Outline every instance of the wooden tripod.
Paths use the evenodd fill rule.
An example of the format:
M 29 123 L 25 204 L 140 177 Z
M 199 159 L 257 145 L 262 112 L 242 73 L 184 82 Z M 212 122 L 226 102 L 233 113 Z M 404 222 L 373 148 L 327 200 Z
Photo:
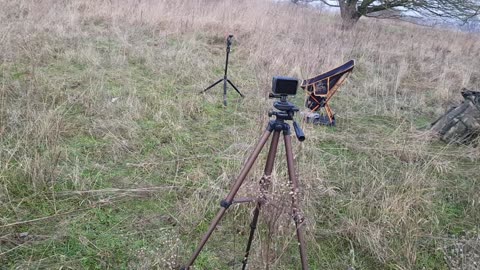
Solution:
M 291 190 L 291 202 L 292 216 L 296 226 L 296 231 L 301 260 L 302 269 L 307 270 L 308 266 L 306 252 L 306 247 L 303 234 L 303 230 L 304 218 L 301 213 L 298 203 L 299 184 L 296 176 L 292 149 L 290 125 L 284 120 L 293 120 L 293 110 L 285 112 L 271 112 L 271 115 L 275 115 L 276 119 L 269 122 L 267 129 L 262 136 L 244 166 L 241 170 L 238 177 L 230 191 L 224 200 L 220 202 L 221 208 L 219 211 L 188 262 L 182 269 L 189 270 L 194 263 L 199 254 L 229 207 L 234 203 L 254 201 L 250 200 L 234 201 L 235 196 L 245 179 L 251 169 L 259 154 L 273 132 L 269 151 L 264 171 L 264 175 L 260 181 L 260 195 L 256 200 L 256 205 L 254 211 L 253 219 L 250 225 L 250 233 L 243 261 L 243 269 L 246 269 L 251 246 L 254 238 L 254 234 L 257 224 L 260 211 L 262 206 L 266 200 L 265 192 L 270 184 L 270 180 L 278 147 L 280 132 L 283 132 L 284 141 L 286 152 L 286 158 Z M 305 139 L 303 133 L 295 121 L 293 124 L 298 138 L 302 141 Z

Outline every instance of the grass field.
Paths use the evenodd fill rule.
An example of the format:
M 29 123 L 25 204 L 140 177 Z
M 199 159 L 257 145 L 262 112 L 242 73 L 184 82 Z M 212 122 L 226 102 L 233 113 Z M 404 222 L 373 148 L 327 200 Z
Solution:
M 178 269 L 191 255 L 266 125 L 272 102 L 268 97 L 272 75 L 308 78 L 355 58 L 357 64 L 353 74 L 332 101 L 338 124 L 333 128 L 302 124 L 308 140 L 292 142 L 301 186 L 301 206 L 307 219 L 306 231 L 310 269 L 476 269 L 480 266 L 479 237 L 480 149 L 474 145 L 447 145 L 431 137 L 427 130 L 432 121 L 461 100 L 460 88 L 480 89 L 480 35 L 424 27 L 393 21 L 362 19 L 352 31 L 342 31 L 339 17 L 298 6 L 251 0 L 139 1 L 48 0 L 42 1 L 0 1 L 0 152 L 0 269 Z M 273 174 L 272 199 L 262 212 L 250 260 L 250 269 L 301 269 L 290 212 L 285 159 L 278 157 Z M 195 269 L 240 269 L 254 205 L 233 205 L 195 263 Z M 229 69 L 230 78 L 246 96 L 243 100 L 230 88 L 227 107 L 223 107 L 220 85 L 202 96 L 199 91 L 223 76 L 226 34 L 235 34 Z M 256 196 L 265 158 L 263 153 L 238 196 Z M 292 101 L 303 107 L 304 95 L 300 92 Z

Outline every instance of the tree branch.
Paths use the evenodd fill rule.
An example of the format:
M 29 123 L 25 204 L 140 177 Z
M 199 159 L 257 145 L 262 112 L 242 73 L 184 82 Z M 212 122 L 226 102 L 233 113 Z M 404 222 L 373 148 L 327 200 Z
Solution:
M 466 23 L 480 16 L 480 0 L 337 0 L 335 5 L 334 0 L 291 0 L 295 2 L 321 2 L 327 6 L 339 8 L 342 14 L 342 18 L 346 19 L 356 16 L 357 21 L 359 16 L 376 17 L 380 17 L 376 13 L 388 10 L 396 10 L 401 13 L 405 11 L 412 11 L 424 16 L 432 16 L 447 19 L 454 19 Z M 403 14 L 393 15 L 397 18 L 402 17 L 416 17 Z M 356 13 L 352 12 L 356 9 Z
M 326 0 L 318 0 L 321 2 L 326 5 L 330 7 L 341 7 L 339 5 L 335 5 L 330 3 Z

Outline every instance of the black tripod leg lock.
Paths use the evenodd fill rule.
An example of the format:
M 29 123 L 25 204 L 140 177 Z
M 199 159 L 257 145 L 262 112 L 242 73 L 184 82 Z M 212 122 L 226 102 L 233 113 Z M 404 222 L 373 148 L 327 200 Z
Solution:
M 226 208 L 224 209 L 228 209 L 232 204 L 232 202 L 229 202 L 225 200 L 222 200 L 220 203 L 221 207 Z

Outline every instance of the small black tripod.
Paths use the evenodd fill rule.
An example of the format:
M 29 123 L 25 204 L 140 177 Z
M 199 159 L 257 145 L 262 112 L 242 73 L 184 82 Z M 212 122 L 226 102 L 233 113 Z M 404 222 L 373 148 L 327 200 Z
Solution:
M 261 207 L 267 200 L 266 192 L 269 188 L 272 173 L 280 135 L 280 132 L 283 132 L 286 154 L 287 165 L 291 191 L 291 202 L 292 216 L 296 226 L 296 231 L 301 260 L 302 270 L 308 270 L 305 242 L 302 231 L 304 222 L 304 218 L 298 205 L 299 186 L 295 171 L 291 140 L 290 124 L 284 121 L 289 120 L 293 120 L 294 113 L 300 110 L 293 104 L 288 102 L 285 95 L 270 94 L 270 98 L 279 98 L 282 100 L 274 102 L 274 107 L 279 110 L 269 112 L 269 116 L 275 116 L 275 119 L 270 121 L 266 130 L 250 156 L 241 170 L 237 179 L 226 198 L 219 203 L 222 207 L 212 222 L 209 228 L 192 256 L 183 270 L 189 270 L 194 263 L 199 254 L 229 207 L 234 203 L 250 202 L 255 201 L 256 205 L 253 215 L 253 219 L 250 225 L 251 228 L 243 262 L 242 270 L 246 269 L 251 246 L 256 228 Z M 244 199 L 234 200 L 234 198 L 272 132 L 273 134 L 269 151 L 263 175 L 260 181 L 260 194 L 257 199 Z M 303 141 L 305 137 L 302 130 L 294 120 L 293 125 L 298 140 Z
M 241 97 L 245 97 L 244 96 L 232 82 L 227 78 L 228 64 L 230 49 L 232 42 L 233 35 L 229 35 L 227 39 L 226 58 L 225 67 L 224 78 L 220 79 L 202 91 L 203 94 L 205 92 L 219 83 L 223 81 L 223 102 L 226 107 L 227 105 L 226 95 L 227 93 L 227 82 L 236 90 Z

